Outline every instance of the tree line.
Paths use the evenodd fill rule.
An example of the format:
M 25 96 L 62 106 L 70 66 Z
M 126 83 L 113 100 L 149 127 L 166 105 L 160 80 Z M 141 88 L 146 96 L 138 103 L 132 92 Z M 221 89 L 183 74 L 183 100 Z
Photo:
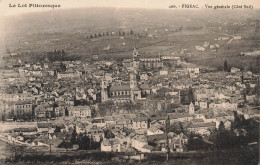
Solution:
M 86 37 L 86 39 L 92 39 L 101 37 L 106 36 L 121 36 L 134 35 L 134 32 L 131 28 L 130 32 L 124 32 L 126 31 L 120 32 L 122 31 L 114 32 L 108 32 L 104 33 L 106 32 L 100 33 L 101 32 L 93 34 L 92 34 Z

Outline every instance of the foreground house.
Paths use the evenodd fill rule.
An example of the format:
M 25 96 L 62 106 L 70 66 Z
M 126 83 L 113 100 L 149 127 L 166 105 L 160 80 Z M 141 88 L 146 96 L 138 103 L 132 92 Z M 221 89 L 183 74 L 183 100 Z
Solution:
M 45 132 L 49 132 L 52 128 L 52 124 L 50 123 L 37 123 L 37 132 L 41 132 L 41 133 Z
M 114 138 L 112 139 L 104 139 L 101 144 L 101 151 L 106 152 L 120 152 L 121 150 L 120 143 L 118 139 Z

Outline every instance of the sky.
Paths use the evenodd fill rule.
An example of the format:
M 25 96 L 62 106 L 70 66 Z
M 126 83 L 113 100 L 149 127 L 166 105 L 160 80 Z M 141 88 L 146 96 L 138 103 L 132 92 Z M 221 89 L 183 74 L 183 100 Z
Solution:
M 260 0 L 0 0 L 0 16 L 4 16 L 17 15 L 25 13 L 53 10 L 68 9 L 73 8 L 96 7 L 104 7 L 127 8 L 141 8 L 158 9 L 162 9 L 175 10 L 173 9 L 169 9 L 170 4 L 171 5 L 192 4 L 202 6 L 206 4 L 213 5 L 253 5 L 255 9 L 260 7 Z M 15 5 L 22 4 L 54 4 L 61 5 L 61 8 L 57 9 L 47 8 L 31 8 L 27 7 L 23 8 L 10 8 L 8 4 L 17 4 Z M 246 9 L 239 9 L 242 10 L 248 10 Z

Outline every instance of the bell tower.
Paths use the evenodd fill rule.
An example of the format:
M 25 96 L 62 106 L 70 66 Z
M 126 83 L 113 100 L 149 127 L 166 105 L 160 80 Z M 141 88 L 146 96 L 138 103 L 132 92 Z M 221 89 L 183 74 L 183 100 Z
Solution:
M 139 63 L 138 54 L 138 50 L 137 52 L 136 47 L 134 47 L 133 54 L 133 69 L 135 70 L 139 68 Z
M 136 48 L 137 47 L 134 47 L 133 54 L 133 58 L 138 56 L 138 52 Z
M 137 82 L 135 73 L 130 73 L 130 88 L 133 89 L 137 86 Z
M 108 88 L 107 90 L 108 85 L 107 81 L 103 78 L 102 80 L 101 89 L 101 102 L 106 102 L 108 99 Z
M 192 115 L 195 113 L 195 109 L 193 103 L 191 102 L 189 106 L 189 114 Z
M 136 76 L 135 73 L 130 73 L 130 88 L 131 92 L 130 90 L 131 97 L 131 101 L 134 101 L 135 99 L 135 94 L 134 90 L 137 86 Z

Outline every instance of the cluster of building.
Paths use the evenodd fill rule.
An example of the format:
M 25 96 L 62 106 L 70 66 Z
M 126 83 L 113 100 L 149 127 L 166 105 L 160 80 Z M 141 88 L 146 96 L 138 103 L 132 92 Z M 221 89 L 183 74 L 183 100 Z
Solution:
M 165 152 L 168 145 L 171 152 L 184 152 L 189 137 L 183 133 L 177 134 L 172 130 L 167 132 L 165 128 L 168 122 L 172 125 L 181 125 L 186 132 L 193 132 L 207 137 L 212 130 L 219 127 L 220 122 L 224 123 L 226 129 L 230 129 L 234 119 L 233 110 L 245 115 L 245 118 L 260 117 L 254 108 L 254 103 L 259 102 L 259 76 L 247 71 L 241 71 L 237 68 L 231 68 L 231 72 L 219 72 L 213 69 L 193 65 L 184 61 L 180 57 L 165 55 L 159 55 L 159 57 L 142 57 L 135 48 L 132 59 L 126 59 L 122 61 L 110 60 L 97 60 L 93 62 L 70 61 L 54 62 L 44 61 L 43 63 L 25 64 L 20 60 L 5 70 L 1 71 L 2 76 L 0 102 L 1 121 L 15 121 L 20 120 L 37 121 L 36 129 L 29 134 L 14 134 L 9 137 L 9 141 L 17 141 L 33 145 L 49 145 L 51 141 L 57 146 L 70 140 L 72 131 L 90 136 L 94 141 L 100 143 L 101 151 L 118 152 L 126 152 L 132 148 L 141 152 Z M 113 105 L 105 107 L 105 111 L 101 111 L 100 105 L 108 103 Z M 105 131 L 110 131 L 113 136 L 108 138 Z M 134 109 L 130 107 L 137 105 Z

